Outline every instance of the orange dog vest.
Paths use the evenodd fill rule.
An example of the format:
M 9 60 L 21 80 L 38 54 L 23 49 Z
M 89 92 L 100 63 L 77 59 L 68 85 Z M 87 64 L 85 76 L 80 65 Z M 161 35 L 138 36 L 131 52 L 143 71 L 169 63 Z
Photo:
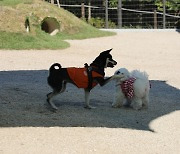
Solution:
M 67 71 L 70 77 L 70 78 L 75 84 L 78 88 L 87 88 L 88 86 L 88 79 L 87 68 L 81 68 L 69 67 L 71 68 L 67 68 Z M 92 71 L 92 78 L 98 77 L 102 77 L 103 78 L 104 76 L 94 71 Z M 94 82 L 92 83 L 92 87 L 94 87 L 98 84 L 95 82 Z

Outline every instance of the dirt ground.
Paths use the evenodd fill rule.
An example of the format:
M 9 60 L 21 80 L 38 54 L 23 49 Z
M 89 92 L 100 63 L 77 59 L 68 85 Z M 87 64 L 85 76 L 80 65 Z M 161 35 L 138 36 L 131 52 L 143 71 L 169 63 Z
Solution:
M 176 154 L 180 153 L 180 53 L 180 33 L 171 31 L 154 31 L 141 32 L 136 31 L 132 32 L 120 32 L 115 36 L 100 38 L 81 40 L 74 40 L 68 41 L 72 46 L 67 49 L 54 51 L 50 50 L 10 51 L 0 50 L 0 129 L 0 153 L 5 154 L 15 153 L 22 154 L 42 153 L 45 154 L 59 153 L 80 154 L 91 153 L 104 154 L 121 154 L 119 153 L 148 154 Z M 66 90 L 63 94 L 59 95 L 53 100 L 59 108 L 57 112 L 52 112 L 46 102 L 46 94 L 52 90 L 47 84 L 46 79 L 48 75 L 48 70 L 51 64 L 58 61 L 64 67 L 76 66 L 77 67 L 83 67 L 84 63 L 91 63 L 94 59 L 101 51 L 112 48 L 112 54 L 114 59 L 118 62 L 117 67 L 106 69 L 106 76 L 111 76 L 119 67 L 125 67 L 130 70 L 137 69 L 144 70 L 149 74 L 149 78 L 152 86 L 150 93 L 150 101 L 149 108 L 138 111 L 127 108 L 121 108 L 115 109 L 111 107 L 115 90 L 115 85 L 113 81 L 103 87 L 97 86 L 92 91 L 91 100 L 90 104 L 97 108 L 89 110 L 84 108 L 84 94 L 82 89 L 78 89 L 72 85 L 68 85 Z

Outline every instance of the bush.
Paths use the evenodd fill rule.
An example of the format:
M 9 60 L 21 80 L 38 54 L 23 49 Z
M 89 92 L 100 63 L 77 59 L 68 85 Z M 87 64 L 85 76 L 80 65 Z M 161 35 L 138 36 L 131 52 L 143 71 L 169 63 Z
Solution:
M 88 22 L 89 24 L 97 28 L 105 28 L 105 20 L 99 17 L 95 18 L 91 18 Z M 114 22 L 108 21 L 108 28 L 116 28 L 116 24 Z

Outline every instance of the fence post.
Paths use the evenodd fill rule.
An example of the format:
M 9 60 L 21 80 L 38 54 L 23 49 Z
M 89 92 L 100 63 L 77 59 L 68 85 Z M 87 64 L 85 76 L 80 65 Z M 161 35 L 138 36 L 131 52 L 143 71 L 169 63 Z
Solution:
M 166 0 L 163 0 L 163 29 L 167 28 L 166 27 L 166 5 L 165 7 L 166 3 Z
M 54 0 L 51 0 L 51 4 L 54 4 Z
M 122 0 L 118 0 L 118 28 L 121 29 L 122 27 Z
M 84 21 L 85 18 L 85 10 L 84 3 L 81 3 L 81 16 Z
M 107 30 L 108 26 L 108 0 L 105 0 L 105 27 Z
M 157 13 L 155 9 L 154 12 L 154 29 L 157 29 Z
M 60 0 L 57 0 L 58 7 L 60 8 Z
M 91 0 L 89 0 L 88 7 L 88 22 L 91 18 Z

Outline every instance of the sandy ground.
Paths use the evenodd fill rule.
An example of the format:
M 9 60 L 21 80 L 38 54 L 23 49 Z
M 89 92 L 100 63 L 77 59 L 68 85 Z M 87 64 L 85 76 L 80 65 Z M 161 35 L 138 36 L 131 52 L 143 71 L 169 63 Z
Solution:
M 180 153 L 180 64 L 180 33 L 176 32 L 119 32 L 116 36 L 92 39 L 67 41 L 72 45 L 69 49 L 52 51 L 51 50 L 39 51 L 34 50 L 26 51 L 8 51 L 0 50 L 0 129 L 0 154 L 6 154 L 13 153 L 24 154 L 41 153 L 45 154 L 60 153 L 83 153 L 97 153 L 118 154 L 122 153 L 171 154 L 176 154 Z M 125 67 L 131 70 L 136 69 L 145 70 L 149 75 L 150 80 L 152 86 L 150 94 L 150 101 L 149 108 L 138 111 L 126 108 L 121 108 L 115 109 L 111 107 L 114 91 L 114 82 L 109 83 L 103 87 L 97 86 L 92 92 L 90 104 L 97 108 L 90 110 L 83 108 L 84 98 L 83 90 L 77 88 L 72 85 L 68 85 L 67 90 L 61 95 L 57 96 L 54 100 L 55 103 L 60 109 L 55 113 L 50 110 L 46 102 L 46 94 L 51 91 L 46 82 L 50 65 L 55 62 L 59 62 L 64 67 L 72 66 L 83 67 L 84 63 L 90 63 L 100 52 L 113 47 L 112 54 L 118 64 L 115 68 L 106 70 L 106 76 L 112 75 L 114 71 L 121 67 Z

